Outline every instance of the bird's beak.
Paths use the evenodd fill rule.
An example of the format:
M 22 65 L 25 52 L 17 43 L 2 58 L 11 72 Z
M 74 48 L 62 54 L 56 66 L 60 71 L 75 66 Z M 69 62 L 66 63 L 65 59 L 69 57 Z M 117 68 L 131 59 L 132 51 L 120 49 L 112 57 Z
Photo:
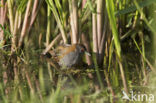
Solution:
M 85 53 L 86 55 L 91 56 L 91 54 L 89 52 L 85 51 Z

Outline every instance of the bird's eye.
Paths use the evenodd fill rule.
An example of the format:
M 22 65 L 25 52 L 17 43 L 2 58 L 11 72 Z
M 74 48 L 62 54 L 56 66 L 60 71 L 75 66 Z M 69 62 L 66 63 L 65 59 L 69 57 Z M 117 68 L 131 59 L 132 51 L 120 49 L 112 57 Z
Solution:
M 86 50 L 83 48 L 81 48 L 81 52 L 84 52 Z

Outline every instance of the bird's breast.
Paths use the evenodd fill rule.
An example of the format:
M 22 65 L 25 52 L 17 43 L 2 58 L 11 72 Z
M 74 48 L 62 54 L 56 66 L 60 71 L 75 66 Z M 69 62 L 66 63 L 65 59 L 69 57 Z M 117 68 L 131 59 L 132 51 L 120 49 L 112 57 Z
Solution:
M 74 65 L 78 64 L 81 59 L 80 53 L 79 53 L 76 51 L 72 52 L 71 52 L 66 55 L 60 59 L 59 64 L 60 65 L 68 67 L 74 66 Z

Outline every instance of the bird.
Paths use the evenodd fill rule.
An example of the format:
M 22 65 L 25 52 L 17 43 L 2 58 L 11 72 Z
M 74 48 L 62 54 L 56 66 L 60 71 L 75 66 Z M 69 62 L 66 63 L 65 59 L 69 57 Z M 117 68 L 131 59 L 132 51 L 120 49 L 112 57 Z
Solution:
M 63 44 L 65 45 L 61 45 L 59 46 L 55 49 L 51 51 L 49 51 L 50 55 L 52 56 L 51 58 L 59 64 L 59 66 L 66 68 L 68 68 L 80 65 L 81 61 L 82 63 L 82 58 L 84 54 L 84 53 L 90 56 L 90 55 L 89 51 L 88 53 L 84 45 L 82 44 L 71 44 L 73 45 L 67 44 Z

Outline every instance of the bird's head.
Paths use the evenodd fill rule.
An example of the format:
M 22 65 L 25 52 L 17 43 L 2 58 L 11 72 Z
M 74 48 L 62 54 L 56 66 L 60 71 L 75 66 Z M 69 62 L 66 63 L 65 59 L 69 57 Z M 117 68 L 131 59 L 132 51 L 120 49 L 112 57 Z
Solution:
M 84 53 L 88 55 L 89 56 L 91 56 L 89 52 L 87 52 L 87 50 L 85 46 L 81 44 L 77 44 L 76 46 L 77 50 L 79 50 L 80 53 Z

